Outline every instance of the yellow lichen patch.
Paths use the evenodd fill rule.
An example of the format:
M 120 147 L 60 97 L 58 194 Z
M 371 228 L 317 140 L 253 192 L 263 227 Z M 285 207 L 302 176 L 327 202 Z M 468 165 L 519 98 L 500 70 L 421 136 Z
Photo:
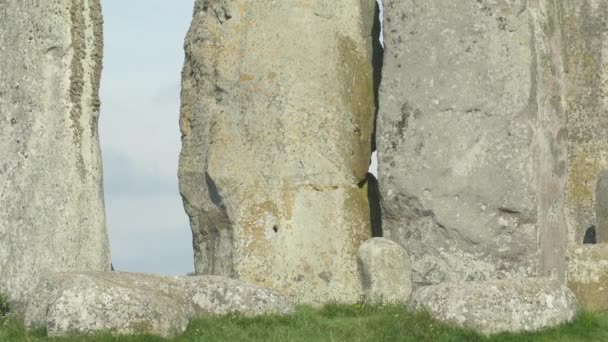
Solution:
M 341 145 L 343 157 L 359 179 L 364 179 L 368 169 L 369 159 L 371 152 L 371 137 L 373 128 L 374 112 L 373 69 L 369 55 L 365 49 L 357 49 L 357 45 L 353 39 L 340 34 L 337 38 L 338 55 L 337 66 L 342 106 L 347 109 L 353 126 L 352 132 L 346 132 L 340 133 L 341 137 L 340 141 L 347 142 Z
M 371 224 L 369 220 L 370 215 L 367 194 L 367 184 L 361 188 L 353 188 L 348 193 L 344 205 L 346 212 L 345 216 L 347 223 L 350 227 L 347 236 L 351 241 L 347 245 L 351 248 L 348 252 L 356 254 L 359 247 L 362 243 L 371 237 Z
M 277 75 L 275 72 L 271 72 L 267 75 L 268 81 L 272 83 L 275 82 Z
M 569 255 L 568 270 L 568 287 L 572 290 L 576 297 L 581 308 L 592 311 L 608 310 L 608 245 L 604 244 L 597 245 L 592 245 L 578 246 L 571 248 Z
M 583 152 L 570 160 L 570 162 L 568 192 L 570 200 L 580 202 L 592 200 L 597 176 L 604 166 L 598 163 L 597 157 L 590 153 Z
M 239 80 L 242 82 L 250 81 L 254 79 L 254 76 L 250 74 L 241 74 Z
M 608 143 L 601 141 L 597 141 L 593 143 L 582 143 L 570 142 L 568 167 L 567 202 L 568 211 L 572 222 L 570 229 L 570 237 L 576 241 L 581 241 L 585 229 L 589 226 L 595 223 L 595 189 L 598 176 L 602 170 L 608 167 Z
M 259 257 L 265 257 L 269 255 L 270 249 L 270 245 L 265 232 L 273 227 L 265 227 L 267 217 L 277 217 L 278 209 L 276 205 L 273 201 L 268 200 L 260 203 L 255 203 L 248 206 L 243 213 L 242 217 L 246 219 L 239 223 L 242 225 L 242 230 L 244 235 L 241 239 L 242 241 L 246 241 L 246 250 L 247 254 Z

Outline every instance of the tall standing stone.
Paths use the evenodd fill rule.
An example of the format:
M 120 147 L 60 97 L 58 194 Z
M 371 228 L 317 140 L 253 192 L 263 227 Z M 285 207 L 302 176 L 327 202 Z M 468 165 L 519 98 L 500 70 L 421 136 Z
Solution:
M 595 214 L 595 193 L 598 176 L 602 170 L 608 168 L 608 6 L 608 2 L 592 0 L 563 0 L 564 13 L 563 26 L 565 40 L 564 47 L 567 83 L 568 143 L 567 217 L 569 242 L 574 245 L 582 244 L 586 229 L 592 225 L 596 225 Z M 598 242 L 606 242 L 608 239 L 598 226 Z
M 109 270 L 109 252 L 104 213 L 101 158 L 98 141 L 97 122 L 99 111 L 98 95 L 102 53 L 102 20 L 99 0 L 58 0 L 54 1 L 0 1 L 0 264 L 0 292 L 6 292 L 17 303 L 26 301 L 42 272 L 77 270 Z
M 193 21 L 185 43 L 186 60 L 183 72 L 181 122 L 183 144 L 179 171 L 181 191 L 194 235 L 196 273 L 224 275 L 243 279 L 287 293 L 299 302 L 318 303 L 329 301 L 353 302 L 359 299 L 361 289 L 357 273 L 356 255 L 359 245 L 371 236 L 367 195 L 364 183 L 369 162 L 374 109 L 371 40 L 374 0 L 302 1 L 238 0 L 207 1 L 197 0 Z
M 378 122 L 379 180 L 383 202 L 383 227 L 385 236 L 402 244 L 413 258 L 413 280 L 418 285 L 452 281 L 554 275 L 563 280 L 565 273 L 566 228 L 564 214 L 567 136 L 563 97 L 562 39 L 560 25 L 561 7 L 559 1 L 517 1 L 386 0 L 384 8 L 385 55 Z

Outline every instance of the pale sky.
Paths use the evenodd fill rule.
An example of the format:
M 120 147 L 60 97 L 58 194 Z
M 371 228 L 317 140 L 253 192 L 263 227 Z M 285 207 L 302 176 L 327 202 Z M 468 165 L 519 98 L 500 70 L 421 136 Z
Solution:
M 187 216 L 184 211 L 178 188 L 177 169 L 179 152 L 181 147 L 179 125 L 179 101 L 181 70 L 184 58 L 183 41 L 192 18 L 194 0 L 102 0 L 104 19 L 104 66 L 102 75 L 100 133 L 104 167 L 104 183 L 107 219 L 113 263 L 116 270 L 168 274 L 184 274 L 193 271 L 192 237 Z
M 192 17 L 193 0 L 102 0 L 105 42 L 101 92 L 100 136 L 103 156 L 106 209 L 112 257 L 115 268 L 120 270 L 169 274 L 182 274 L 193 271 L 192 236 L 178 189 L 177 173 L 178 159 L 181 144 L 178 120 L 181 70 L 184 58 L 183 41 Z

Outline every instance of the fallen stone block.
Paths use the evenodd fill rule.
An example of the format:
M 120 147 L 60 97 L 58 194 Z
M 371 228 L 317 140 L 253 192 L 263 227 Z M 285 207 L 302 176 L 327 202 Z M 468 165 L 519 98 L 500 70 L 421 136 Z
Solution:
M 597 311 L 608 309 L 608 244 L 598 244 L 594 245 L 583 245 L 572 246 L 569 251 L 568 272 L 568 286 L 573 292 L 582 308 L 586 310 Z
M 87 272 L 85 273 L 55 273 L 46 277 L 38 287 L 26 311 L 26 325 L 31 328 L 46 328 L 49 336 L 63 336 L 74 333 L 87 334 L 98 332 L 110 332 L 118 334 L 146 333 L 168 337 L 184 332 L 191 318 L 207 315 L 221 315 L 229 313 L 236 313 L 248 316 L 264 314 L 288 314 L 293 312 L 293 307 L 285 298 L 271 290 L 258 287 L 236 280 L 214 276 L 191 277 L 187 276 L 165 276 L 116 272 Z
M 573 293 L 565 286 L 549 278 L 528 278 L 524 279 L 499 280 L 483 282 L 466 282 L 450 283 L 421 287 L 412 294 L 411 307 L 416 310 L 426 310 L 435 318 L 443 322 L 474 329 L 484 334 L 492 334 L 504 332 L 511 332 L 534 331 L 568 322 L 575 318 L 577 311 L 577 302 Z
M 412 291 L 410 260 L 406 251 L 402 246 L 395 242 L 384 238 L 373 238 L 368 240 L 359 247 L 357 258 L 357 262 L 363 290 L 364 294 L 364 301 L 367 303 L 405 303 L 409 298 Z

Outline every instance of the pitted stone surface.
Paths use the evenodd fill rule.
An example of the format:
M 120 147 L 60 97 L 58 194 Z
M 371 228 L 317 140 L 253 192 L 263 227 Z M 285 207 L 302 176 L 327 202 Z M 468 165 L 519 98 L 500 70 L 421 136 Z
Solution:
M 103 202 L 101 155 L 99 149 L 97 127 L 99 108 L 98 92 L 102 60 L 102 20 L 99 0 L 55 0 L 51 1 L 0 1 L 0 292 L 6 293 L 19 305 L 26 301 L 41 274 L 48 271 L 93 270 L 102 271 L 110 269 L 109 252 Z
M 595 193 L 596 240 L 600 243 L 608 243 L 608 170 L 603 170 L 599 175 L 597 181 Z
M 407 302 L 412 291 L 410 260 L 406 250 L 400 245 L 394 241 L 382 238 L 372 238 L 361 245 L 358 251 L 357 259 L 358 267 L 363 289 L 365 302 L 374 304 L 391 303 L 403 303 Z
M 605 99 L 608 91 L 608 2 L 593 0 L 563 0 L 563 20 L 562 27 L 564 38 L 564 61 L 567 72 L 565 76 L 568 85 L 566 89 L 566 99 L 568 118 L 568 163 L 567 216 L 569 242 L 574 245 L 582 243 L 586 229 L 592 225 L 596 225 L 598 242 L 608 242 L 605 230 L 597 225 L 595 219 L 595 197 L 596 183 L 601 171 L 608 168 L 608 103 Z
M 186 328 L 190 319 L 206 315 L 221 315 L 229 313 L 236 313 L 247 316 L 266 314 L 289 314 L 293 312 L 293 308 L 287 299 L 268 289 L 264 289 L 235 280 L 214 276 L 195 277 L 181 276 L 164 276 L 115 272 L 90 272 L 86 273 L 57 273 L 49 275 L 41 282 L 28 306 L 26 313 L 26 322 L 29 327 L 38 328 L 46 328 L 50 336 L 59 336 L 77 333 L 113 332 L 119 334 L 148 333 L 167 337 L 182 333 Z
M 425 310 L 438 320 L 449 323 L 474 329 L 485 334 L 509 332 L 534 331 L 563 324 L 574 319 L 577 312 L 577 300 L 567 287 L 551 279 L 539 278 L 480 282 L 470 282 L 450 283 L 421 287 L 412 294 L 411 307 L 417 310 Z
M 572 246 L 569 248 L 568 261 L 568 286 L 573 292 L 577 298 L 581 308 L 594 311 L 599 311 L 608 309 L 608 244 L 598 244 L 596 245 Z
M 379 180 L 382 198 L 384 236 L 400 243 L 412 257 L 413 279 L 416 286 L 452 281 L 495 279 L 544 275 L 565 276 L 566 227 L 564 213 L 566 178 L 566 120 L 562 101 L 563 73 L 560 31 L 552 28 L 559 23 L 560 9 L 553 1 L 463 1 L 441 0 L 418 1 L 386 0 L 384 4 L 384 33 L 385 55 L 381 88 L 377 138 L 379 165 Z
M 299 1 L 197 1 L 195 5 L 194 18 L 185 43 L 186 59 L 183 71 L 181 118 L 182 146 L 179 171 L 180 188 L 194 235 L 195 263 L 197 274 L 214 274 L 238 278 L 276 289 L 303 303 L 356 302 L 362 294 L 356 266 L 357 247 L 371 236 L 367 191 L 363 185 L 369 165 L 374 112 L 371 32 L 375 0 Z

